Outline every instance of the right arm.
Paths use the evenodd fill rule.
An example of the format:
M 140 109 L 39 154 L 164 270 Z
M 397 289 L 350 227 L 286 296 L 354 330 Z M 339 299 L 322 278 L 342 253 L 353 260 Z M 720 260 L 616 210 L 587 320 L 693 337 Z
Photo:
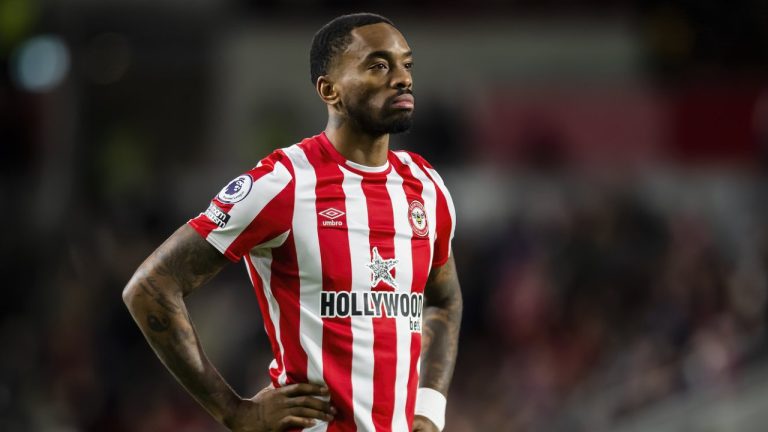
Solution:
M 123 300 L 153 350 L 168 369 L 195 399 L 219 422 L 234 430 L 251 431 L 281 429 L 292 426 L 308 427 L 314 423 L 312 418 L 330 420 L 334 411 L 328 403 L 311 396 L 329 394 L 326 388 L 310 384 L 295 384 L 276 389 L 266 388 L 250 399 L 242 399 L 222 377 L 205 355 L 190 319 L 183 299 L 218 273 L 230 261 L 188 226 L 184 224 L 141 264 L 123 291 Z

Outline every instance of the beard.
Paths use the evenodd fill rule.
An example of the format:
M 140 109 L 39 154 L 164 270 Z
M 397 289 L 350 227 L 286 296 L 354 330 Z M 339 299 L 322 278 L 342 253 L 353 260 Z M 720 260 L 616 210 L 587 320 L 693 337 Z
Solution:
M 412 117 L 412 111 L 396 110 L 390 110 L 389 113 L 386 109 L 378 110 L 362 104 L 347 104 L 347 116 L 356 128 L 365 133 L 374 136 L 379 136 L 387 134 L 395 134 L 408 131 L 411 127 L 413 122 Z M 385 106 L 390 106 L 390 100 L 388 100 Z

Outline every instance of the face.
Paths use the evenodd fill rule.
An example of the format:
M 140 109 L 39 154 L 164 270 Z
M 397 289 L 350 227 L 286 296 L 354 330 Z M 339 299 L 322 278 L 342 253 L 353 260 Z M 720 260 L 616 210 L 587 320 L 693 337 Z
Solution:
M 372 135 L 403 132 L 411 127 L 414 104 L 411 71 L 413 61 L 410 48 L 401 33 L 393 27 L 384 23 L 360 27 L 351 31 L 352 41 L 346 50 L 338 57 L 329 74 L 333 80 L 340 97 L 337 109 L 361 130 Z

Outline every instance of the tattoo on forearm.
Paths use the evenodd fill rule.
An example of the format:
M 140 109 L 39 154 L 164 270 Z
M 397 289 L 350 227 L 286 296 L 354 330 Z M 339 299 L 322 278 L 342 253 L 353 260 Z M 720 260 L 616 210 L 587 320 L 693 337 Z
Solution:
M 150 313 L 147 318 L 148 324 L 151 329 L 156 332 L 163 332 L 169 328 L 170 322 L 167 316 L 163 315 L 157 316 Z
M 424 326 L 422 336 L 422 375 L 420 381 L 420 386 L 432 388 L 446 394 L 453 374 L 458 347 L 458 340 L 462 309 L 462 301 L 458 279 L 456 275 L 455 264 L 452 259 L 432 275 L 427 285 L 426 299 L 427 303 L 424 312 Z
M 221 377 L 207 359 L 200 345 L 187 311 L 183 298 L 210 279 L 229 261 L 189 227 L 185 225 L 161 245 L 141 266 L 134 277 L 135 298 L 130 309 L 136 320 L 142 327 L 149 343 L 162 361 L 195 398 L 216 417 L 221 419 L 226 406 L 231 406 L 236 395 Z
M 158 276 L 171 278 L 182 290 L 185 295 L 194 289 L 203 284 L 213 277 L 227 261 L 218 251 L 213 250 L 212 246 L 198 237 L 193 241 L 189 241 L 185 238 L 178 239 L 173 235 L 156 252 L 152 257 L 155 261 L 155 271 Z
M 143 292 L 151 298 L 160 306 L 168 312 L 172 313 L 176 313 L 179 309 L 178 305 L 173 302 L 169 297 L 171 297 L 165 291 L 158 287 L 155 277 L 147 276 L 144 280 L 138 283 L 139 286 Z
M 141 266 L 142 274 L 137 283 L 138 287 L 148 299 L 143 313 L 148 327 L 156 333 L 163 333 L 170 329 L 171 333 L 153 336 L 153 347 L 159 350 L 159 354 L 174 354 L 178 355 L 197 351 L 197 341 L 182 298 L 214 276 L 227 261 L 221 254 L 187 227 L 183 227 L 162 244 Z

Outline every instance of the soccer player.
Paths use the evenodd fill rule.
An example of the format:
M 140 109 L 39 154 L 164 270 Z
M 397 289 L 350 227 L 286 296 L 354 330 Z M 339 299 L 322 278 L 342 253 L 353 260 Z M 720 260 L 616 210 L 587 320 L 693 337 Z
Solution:
M 140 266 L 123 291 L 124 301 L 155 353 L 193 397 L 218 421 L 235 431 L 309 430 L 314 431 L 439 431 L 443 428 L 446 397 L 456 358 L 462 302 L 451 246 L 456 217 L 450 195 L 436 171 L 419 155 L 388 149 L 389 135 L 409 129 L 414 108 L 411 50 L 403 36 L 387 18 L 371 14 L 354 14 L 337 17 L 318 31 L 313 40 L 310 55 L 311 79 L 329 114 L 325 132 L 274 152 L 224 187 L 212 200 L 207 210 L 178 229 Z M 241 398 L 223 379 L 205 355 L 185 307 L 184 298 L 218 273 L 227 262 L 243 260 L 257 296 L 274 357 L 269 369 L 272 384 L 251 398 Z

